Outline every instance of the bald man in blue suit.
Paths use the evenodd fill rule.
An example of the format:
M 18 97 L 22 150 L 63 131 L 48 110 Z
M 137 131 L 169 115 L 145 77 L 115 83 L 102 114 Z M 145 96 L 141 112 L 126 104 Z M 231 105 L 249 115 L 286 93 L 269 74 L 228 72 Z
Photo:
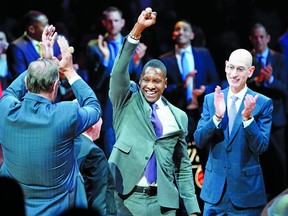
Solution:
M 262 209 L 266 203 L 266 194 L 262 172 L 259 160 L 259 156 L 268 149 L 272 118 L 273 104 L 271 99 L 248 88 L 246 84 L 247 79 L 252 76 L 255 68 L 252 64 L 252 56 L 249 51 L 242 49 L 237 49 L 231 53 L 229 59 L 225 63 L 225 68 L 226 76 L 229 86 L 225 89 L 221 90 L 220 86 L 215 87 L 215 92 L 205 96 L 201 118 L 198 123 L 194 136 L 196 144 L 199 148 L 209 147 L 209 154 L 205 169 L 203 185 L 200 196 L 204 201 L 204 208 L 203 215 L 209 215 L 213 212 L 217 215 L 261 215 Z M 237 97 L 236 106 L 237 114 L 232 128 L 229 135 L 229 119 L 231 99 L 232 95 Z

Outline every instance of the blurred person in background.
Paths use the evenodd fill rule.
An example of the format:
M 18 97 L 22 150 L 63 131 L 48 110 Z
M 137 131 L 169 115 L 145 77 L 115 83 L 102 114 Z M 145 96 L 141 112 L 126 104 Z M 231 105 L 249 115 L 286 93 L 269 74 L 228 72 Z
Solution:
M 7 40 L 6 34 L 4 31 L 0 30 L 0 97 L 2 96 L 3 92 L 6 88 L 8 83 L 8 74 L 9 76 L 8 70 L 7 57 L 6 52 L 9 45 L 8 41 Z
M 273 102 L 272 125 L 270 137 L 269 148 L 265 153 L 260 156 L 261 165 L 263 169 L 267 197 L 268 201 L 280 193 L 288 187 L 288 179 L 287 172 L 288 174 L 287 161 L 287 143 L 286 138 L 287 116 L 286 109 L 287 101 L 288 71 L 286 59 L 283 54 L 269 48 L 269 44 L 271 37 L 264 25 L 260 23 L 256 23 L 251 26 L 249 38 L 254 48 L 250 51 L 253 57 L 253 65 L 255 65 L 255 71 L 252 76 L 252 77 L 247 80 L 248 87 L 255 91 L 263 94 L 271 98 Z
M 27 69 L 29 65 L 32 61 L 36 60 L 41 57 L 41 50 L 39 42 L 41 41 L 43 31 L 45 27 L 49 25 L 49 21 L 46 15 L 39 11 L 35 10 L 31 10 L 26 13 L 21 21 L 24 33 L 18 38 L 10 43 L 7 52 L 7 58 L 9 71 L 11 72 L 12 77 L 12 81 Z M 54 48 L 54 56 L 60 55 L 60 50 Z

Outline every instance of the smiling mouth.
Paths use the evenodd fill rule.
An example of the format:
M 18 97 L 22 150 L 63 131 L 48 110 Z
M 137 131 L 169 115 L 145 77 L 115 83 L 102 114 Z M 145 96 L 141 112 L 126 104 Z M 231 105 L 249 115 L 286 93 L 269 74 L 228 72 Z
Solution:
M 152 95 L 151 96 L 156 94 L 156 92 L 146 91 L 147 96 L 148 95 Z
M 230 77 L 230 81 L 233 83 L 238 83 L 239 79 L 231 78 Z

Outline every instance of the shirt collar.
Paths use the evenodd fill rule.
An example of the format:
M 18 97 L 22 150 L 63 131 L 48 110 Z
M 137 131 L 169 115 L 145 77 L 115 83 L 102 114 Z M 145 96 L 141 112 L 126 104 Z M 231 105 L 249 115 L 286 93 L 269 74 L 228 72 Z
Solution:
M 114 43 L 118 45 L 122 44 L 123 40 L 123 36 L 121 34 L 114 40 L 109 40 L 109 43 Z
M 31 41 L 34 46 L 35 46 L 40 42 L 32 38 L 27 34 L 26 33 L 27 38 Z
M 163 102 L 161 97 L 154 103 L 157 104 L 157 108 L 161 110 L 161 108 L 162 110 L 165 105 L 164 102 Z
M 91 137 L 85 133 L 82 133 L 82 135 L 83 135 L 92 141 L 93 141 Z
M 229 87 L 228 95 L 228 99 L 229 99 L 233 96 L 231 95 L 234 95 L 238 97 L 238 99 L 241 99 L 238 101 L 242 101 L 242 99 L 243 99 L 245 94 L 246 94 L 248 87 L 247 89 L 247 84 L 241 91 L 236 94 L 233 93 Z
M 260 57 L 261 56 L 266 59 L 269 53 L 269 48 L 268 48 L 262 53 L 257 53 L 257 57 Z
M 176 46 L 175 44 L 175 49 L 177 54 L 181 55 L 183 52 L 192 53 L 192 46 L 190 45 L 188 46 L 184 49 L 178 48 L 177 44 Z

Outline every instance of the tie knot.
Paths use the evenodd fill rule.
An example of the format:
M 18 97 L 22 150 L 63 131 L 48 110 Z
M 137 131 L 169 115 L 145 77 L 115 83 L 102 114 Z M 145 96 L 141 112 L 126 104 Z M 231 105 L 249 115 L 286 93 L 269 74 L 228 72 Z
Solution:
M 238 97 L 234 95 L 232 95 L 231 99 L 232 97 L 232 101 L 233 103 L 237 101 Z
M 156 103 L 152 103 L 154 104 L 151 104 L 151 107 L 153 112 L 156 111 L 156 110 L 158 106 Z
M 181 57 L 184 58 L 185 56 L 187 51 L 186 50 L 182 50 L 184 51 L 181 51 Z
M 117 41 L 111 40 L 110 43 L 113 47 L 118 47 L 119 43 Z
M 262 62 L 264 58 L 262 55 L 263 54 L 258 54 L 257 57 L 257 61 L 258 63 L 262 63 Z

